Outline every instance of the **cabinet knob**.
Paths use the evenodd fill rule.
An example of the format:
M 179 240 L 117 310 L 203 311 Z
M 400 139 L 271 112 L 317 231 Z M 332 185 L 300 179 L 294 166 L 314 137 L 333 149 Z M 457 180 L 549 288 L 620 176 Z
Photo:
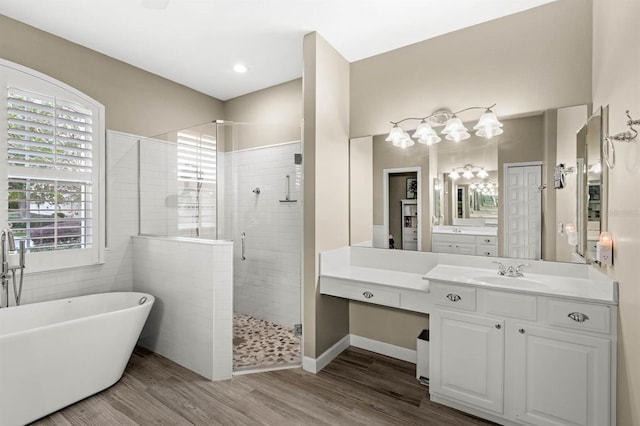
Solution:
M 517 331 L 521 334 L 524 334 L 525 332 L 526 331 L 522 328 L 521 328 Z
M 495 324 L 495 328 L 497 329 L 501 329 L 502 328 L 501 324 Z
M 445 296 L 451 301 L 454 302 L 456 302 L 461 300 L 461 298 L 459 295 L 455 294 L 452 294 L 450 293 Z
M 490 252 L 484 252 L 485 256 L 489 256 L 490 254 Z
M 372 298 L 374 296 L 373 293 L 369 292 L 370 291 L 365 291 L 364 293 L 363 291 L 363 296 L 368 299 Z
M 492 241 L 489 239 L 484 239 L 485 244 L 486 243 L 490 243 Z
M 572 312 L 568 314 L 568 317 L 577 322 L 584 322 L 588 320 L 589 318 L 587 315 L 580 312 Z

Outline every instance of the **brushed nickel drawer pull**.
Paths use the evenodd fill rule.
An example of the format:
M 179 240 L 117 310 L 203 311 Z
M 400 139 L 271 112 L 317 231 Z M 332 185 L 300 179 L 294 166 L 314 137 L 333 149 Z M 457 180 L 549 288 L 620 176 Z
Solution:
M 364 293 L 363 291 L 363 296 L 368 299 L 372 298 L 374 296 L 373 293 L 369 292 L 370 291 L 365 291 Z
M 495 324 L 495 328 L 497 329 L 501 329 L 501 324 L 497 323 L 499 324 Z
M 521 334 L 524 334 L 525 333 L 525 329 L 521 328 L 517 331 Z
M 584 322 L 588 320 L 589 318 L 587 315 L 580 312 L 572 312 L 568 314 L 568 317 L 577 322 Z
M 459 295 L 455 294 L 452 294 L 450 293 L 445 296 L 451 301 L 454 302 L 456 302 L 461 300 L 461 298 Z

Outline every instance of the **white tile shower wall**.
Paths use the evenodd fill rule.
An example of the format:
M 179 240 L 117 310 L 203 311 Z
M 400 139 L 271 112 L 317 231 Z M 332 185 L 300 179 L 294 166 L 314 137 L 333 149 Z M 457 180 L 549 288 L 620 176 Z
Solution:
M 224 237 L 236 241 L 234 252 L 234 308 L 236 312 L 254 316 L 291 327 L 301 321 L 301 291 L 302 165 L 294 165 L 294 153 L 301 153 L 300 141 L 269 147 L 224 153 L 225 186 L 224 209 L 227 213 L 224 225 L 225 232 Z M 286 175 L 290 175 L 290 199 L 299 200 L 294 203 L 281 203 L 285 199 L 287 190 Z M 245 246 L 246 261 L 241 260 L 240 234 L 246 233 Z M 252 191 L 257 188 L 261 189 L 259 195 Z
M 140 344 L 212 380 L 230 379 L 232 370 L 232 319 L 233 273 L 232 254 L 233 244 L 229 242 L 150 237 L 134 237 L 134 290 L 152 293 L 157 299 L 141 336 Z
M 186 182 L 178 180 L 178 150 L 176 144 L 150 139 L 141 139 L 140 185 L 141 195 L 141 235 L 155 235 L 197 237 L 198 215 L 200 216 L 199 237 L 215 239 L 216 199 L 216 185 L 212 182 L 203 182 L 198 190 L 194 182 Z M 201 207 L 200 212 L 196 213 L 197 196 Z
M 140 185 L 141 233 L 157 235 L 177 235 L 178 197 L 177 162 L 177 146 L 172 143 L 166 143 L 142 138 L 140 146 Z
M 137 137 L 116 132 L 107 131 L 106 162 L 107 192 L 106 196 L 107 218 L 107 245 L 104 264 L 48 272 L 30 274 L 27 263 L 22 299 L 24 304 L 96 293 L 115 291 L 132 291 L 132 253 L 130 237 L 138 233 L 137 176 Z

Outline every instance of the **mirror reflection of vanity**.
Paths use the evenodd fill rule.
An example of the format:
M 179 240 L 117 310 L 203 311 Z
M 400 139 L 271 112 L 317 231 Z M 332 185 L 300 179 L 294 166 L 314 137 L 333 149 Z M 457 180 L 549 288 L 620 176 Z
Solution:
M 514 117 L 500 117 L 504 133 L 489 139 L 475 136 L 457 143 L 448 140 L 429 146 L 417 143 L 403 150 L 386 141 L 387 134 L 370 137 L 372 146 L 370 158 L 357 161 L 369 161 L 370 182 L 360 178 L 360 185 L 371 185 L 365 189 L 374 192 L 370 213 L 373 220 L 373 228 L 370 233 L 350 243 L 388 249 L 388 217 L 395 215 L 385 203 L 389 170 L 414 167 L 420 169 L 417 199 L 422 215 L 417 225 L 421 249 L 425 251 L 572 262 L 589 261 L 593 259 L 588 249 L 599 233 L 606 196 L 603 183 L 606 173 L 598 172 L 601 147 L 601 114 L 597 113 L 589 119 L 589 106 L 583 105 L 522 114 Z M 479 117 L 471 112 L 461 117 L 469 129 Z M 562 185 L 557 184 L 554 174 L 562 163 L 564 176 Z M 576 228 L 580 239 L 577 245 L 569 238 L 567 230 Z M 410 135 L 413 128 L 405 127 Z M 499 116 L 499 104 L 495 110 Z

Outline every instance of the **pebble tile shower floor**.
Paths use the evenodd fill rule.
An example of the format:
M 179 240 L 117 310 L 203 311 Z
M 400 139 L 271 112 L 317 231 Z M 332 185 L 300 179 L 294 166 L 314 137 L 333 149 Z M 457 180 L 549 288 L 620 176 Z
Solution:
M 234 314 L 233 341 L 233 367 L 235 371 L 257 368 L 279 367 L 289 365 L 299 365 L 301 361 L 300 352 L 300 337 L 295 335 L 293 329 L 285 326 L 244 314 Z

